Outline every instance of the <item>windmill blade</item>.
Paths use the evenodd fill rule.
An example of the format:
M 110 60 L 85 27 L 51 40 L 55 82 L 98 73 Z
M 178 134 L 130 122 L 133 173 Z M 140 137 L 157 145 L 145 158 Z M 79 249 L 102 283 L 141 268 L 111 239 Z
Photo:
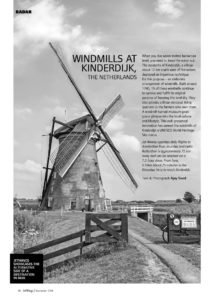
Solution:
M 49 165 L 50 158 L 51 152 L 51 150 L 53 135 L 55 123 L 55 117 L 53 117 L 52 124 L 51 133 L 50 131 L 49 138 L 48 153 L 46 165 L 45 175 L 43 187 L 42 196 L 43 197 L 45 193 L 48 179 Z
M 103 129 L 100 124 L 99 128 L 101 132 L 105 138 L 111 149 L 113 154 L 115 155 L 119 164 L 120 165 L 121 165 L 129 179 L 130 182 L 135 189 L 136 187 L 137 189 L 138 185 L 131 173 L 126 164 L 122 158 L 119 152 L 114 145 L 110 137 L 104 129 Z
M 56 156 L 54 164 L 54 168 L 62 178 L 64 176 L 68 170 L 83 150 L 92 136 L 95 130 L 95 126 L 93 126 L 89 131 L 81 132 L 76 132 L 74 135 L 72 131 L 60 145 L 59 149 Z
M 101 149 L 107 159 L 117 174 L 128 188 L 130 188 L 133 192 L 136 190 L 136 186 L 134 185 L 133 184 L 123 167 L 120 163 L 118 159 L 117 158 L 109 145 L 110 144 L 105 144 Z
M 122 95 L 118 95 L 110 104 L 103 112 L 100 116 L 99 115 L 98 121 L 101 121 L 103 127 L 106 127 L 107 125 L 118 112 L 123 108 L 124 104 L 123 100 L 121 96 Z
M 97 122 L 97 119 L 92 109 L 87 101 L 81 92 L 76 83 L 72 77 L 70 73 L 64 63 L 61 58 L 52 44 L 52 43 L 49 42 L 49 44 L 55 54 L 59 60 L 61 66 L 65 72 L 69 80 L 72 84 L 80 97 L 84 104 L 86 108 L 92 117 L 95 122 Z

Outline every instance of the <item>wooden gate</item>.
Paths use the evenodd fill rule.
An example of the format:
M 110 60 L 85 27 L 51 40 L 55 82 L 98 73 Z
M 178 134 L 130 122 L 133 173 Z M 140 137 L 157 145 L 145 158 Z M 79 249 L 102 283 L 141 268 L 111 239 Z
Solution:
M 128 242 L 128 214 L 126 213 L 98 213 L 94 212 L 96 213 L 86 213 L 85 226 L 85 243 L 101 242 L 116 241 Z M 106 233 L 98 236 L 93 236 L 92 238 L 92 232 L 99 231 L 101 231 L 99 230 L 106 231 Z M 121 224 L 117 225 L 112 225 L 119 222 Z M 102 220 L 104 219 L 105 221 Z
M 71 242 L 72 244 L 68 246 L 56 250 L 54 249 L 48 253 L 43 254 L 43 260 L 45 261 L 69 253 L 80 250 L 80 255 L 76 256 L 75 257 L 54 263 L 45 267 L 45 271 L 50 271 L 68 263 L 78 258 L 83 255 L 82 252 L 83 248 L 88 246 L 93 243 L 100 242 L 108 242 L 117 241 L 128 242 L 128 217 L 127 213 L 86 213 L 85 226 L 85 230 L 81 230 L 77 232 L 49 241 L 31 247 L 26 249 L 23 249 L 22 253 L 27 254 L 34 253 L 38 253 L 47 248 L 51 248 L 57 246 L 66 242 Z M 100 235 L 96 235 L 96 232 L 101 230 L 107 232 Z M 72 241 L 79 238 L 80 238 L 80 241 L 73 243 Z M 93 232 L 96 236 L 91 237 Z M 112 225 L 119 222 L 119 225 Z M 105 218 L 105 222 L 101 220 Z M 92 223 L 93 221 L 94 225 Z

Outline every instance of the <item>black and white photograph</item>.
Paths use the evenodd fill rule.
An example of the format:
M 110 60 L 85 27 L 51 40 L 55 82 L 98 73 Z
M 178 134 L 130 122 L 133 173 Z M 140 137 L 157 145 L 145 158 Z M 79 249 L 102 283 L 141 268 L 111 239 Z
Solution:
M 201 0 L 195 0 L 36 0 L 14 0 L 13 23 L 13 44 L 14 60 L 13 64 L 14 156 L 13 197 L 10 201 L 13 212 L 13 248 L 10 253 L 10 285 L 18 284 L 21 290 L 24 283 L 43 284 L 44 288 L 64 284 L 139 284 L 142 288 L 146 284 L 201 284 L 201 195 L 201 105 Z

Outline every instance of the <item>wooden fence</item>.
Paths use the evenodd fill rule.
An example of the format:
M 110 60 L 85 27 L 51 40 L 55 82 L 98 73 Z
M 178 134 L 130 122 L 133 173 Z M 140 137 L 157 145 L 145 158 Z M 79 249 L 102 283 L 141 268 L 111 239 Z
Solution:
M 81 230 L 77 232 L 40 244 L 34 246 L 23 250 L 23 253 L 26 254 L 34 253 L 60 244 L 66 242 L 76 239 L 76 238 L 80 238 L 79 243 L 74 244 L 55 251 L 50 252 L 43 255 L 43 260 L 45 261 L 80 249 L 80 255 L 75 257 L 75 259 L 82 256 L 82 249 L 85 247 L 97 242 L 113 242 L 117 241 L 128 242 L 128 218 L 127 213 L 122 213 L 118 214 L 112 213 L 86 213 L 85 226 L 85 230 Z M 59 266 L 65 262 L 67 262 L 70 260 L 66 260 L 46 267 L 46 272 Z M 96 236 L 92 237 L 92 233 L 99 230 L 106 231 L 106 233 Z M 111 225 L 116 223 L 121 221 L 121 225 Z M 103 223 L 102 219 L 109 219 Z M 90 224 L 94 222 L 95 225 Z
M 85 225 L 85 242 L 87 243 L 96 242 L 101 241 L 99 242 L 117 241 L 128 242 L 128 214 L 126 213 L 88 213 L 86 214 Z M 100 236 L 92 237 L 91 233 L 95 231 L 98 230 L 103 230 L 107 233 Z M 112 225 L 118 222 L 122 223 L 119 225 Z M 106 221 L 101 221 L 104 219 L 109 219 Z

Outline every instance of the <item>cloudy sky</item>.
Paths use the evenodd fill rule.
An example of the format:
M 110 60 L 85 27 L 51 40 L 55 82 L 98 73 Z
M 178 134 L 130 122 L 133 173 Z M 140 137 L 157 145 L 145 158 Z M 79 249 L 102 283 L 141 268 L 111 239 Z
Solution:
M 52 117 L 56 116 L 59 120 L 68 121 L 84 114 L 85 110 L 73 88 L 67 79 L 48 44 L 49 41 L 60 43 L 65 59 L 78 85 L 98 116 L 108 104 L 116 95 L 121 94 L 126 105 L 108 126 L 108 132 L 117 146 L 139 184 L 139 188 L 134 194 L 127 189 L 101 153 L 99 157 L 103 181 L 107 196 L 112 199 L 137 200 L 175 199 L 183 196 L 186 190 L 193 192 L 197 196 L 200 190 L 199 149 L 198 132 L 191 137 L 195 146 L 194 150 L 188 159 L 188 163 L 192 169 L 187 181 L 179 183 L 167 182 L 151 182 L 143 181 L 141 169 L 141 104 L 140 57 L 141 53 L 200 53 L 200 0 L 116 0 L 66 0 L 53 0 L 27 1 L 15 0 L 15 9 L 32 9 L 32 14 L 19 15 L 14 14 L 14 149 L 14 166 L 15 172 L 14 193 L 21 197 L 35 198 L 41 194 L 43 174 L 41 171 L 45 161 L 47 150 L 47 137 L 42 135 L 49 133 Z M 72 64 L 71 57 L 72 53 L 138 54 L 136 67 L 139 80 L 124 80 L 90 81 L 85 73 L 81 73 L 79 64 Z

